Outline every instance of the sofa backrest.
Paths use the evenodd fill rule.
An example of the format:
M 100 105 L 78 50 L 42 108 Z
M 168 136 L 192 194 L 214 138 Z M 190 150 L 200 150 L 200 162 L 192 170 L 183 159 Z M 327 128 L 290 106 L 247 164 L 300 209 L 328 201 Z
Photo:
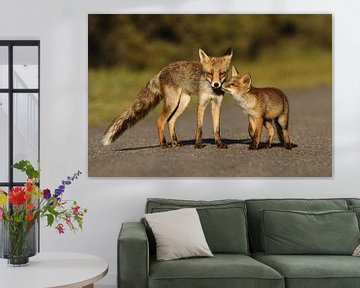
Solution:
M 226 200 L 204 201 L 151 198 L 147 200 L 145 212 L 150 213 L 164 212 L 184 208 L 196 208 L 201 222 L 204 234 L 210 249 L 214 253 L 226 253 L 249 254 L 249 249 L 247 227 L 247 217 L 245 201 L 241 200 Z M 147 231 L 151 249 L 152 253 L 155 247 L 154 238 L 151 231 L 147 226 Z
M 348 202 L 349 210 L 355 211 L 357 215 L 359 228 L 360 228 L 360 199 L 358 198 L 348 198 L 347 200 Z
M 360 207 L 360 199 L 358 198 L 349 198 L 347 199 L 349 207 L 353 206 Z
M 261 231 L 260 227 L 261 223 L 261 215 L 260 211 L 264 209 L 294 210 L 303 211 L 320 211 L 343 210 L 348 210 L 348 199 L 254 199 L 252 200 L 246 200 L 246 202 L 248 217 L 250 245 L 251 251 L 254 252 L 262 251 L 261 238 Z

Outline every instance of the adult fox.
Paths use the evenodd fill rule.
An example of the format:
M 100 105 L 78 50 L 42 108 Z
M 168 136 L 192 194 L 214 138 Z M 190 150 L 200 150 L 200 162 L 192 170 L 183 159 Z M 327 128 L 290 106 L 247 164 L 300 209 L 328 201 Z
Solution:
M 257 150 L 261 141 L 262 126 L 264 125 L 268 132 L 268 137 L 266 143 L 268 148 L 271 148 L 271 143 L 274 135 L 273 120 L 275 122 L 280 142 L 285 148 L 290 150 L 292 147 L 290 140 L 288 128 L 289 116 L 289 105 L 288 100 L 284 93 L 279 89 L 270 87 L 266 88 L 255 88 L 252 84 L 251 74 L 247 74 L 240 76 L 236 68 L 233 65 L 231 78 L 223 84 L 222 91 L 229 92 L 248 116 L 249 124 L 248 131 L 252 141 L 249 147 L 250 150 Z
M 196 61 L 180 61 L 171 63 L 165 67 L 142 88 L 133 104 L 129 107 L 121 114 L 115 118 L 105 133 L 102 140 L 103 145 L 108 145 L 115 141 L 120 135 L 148 114 L 163 98 L 164 101 L 163 110 L 157 121 L 158 138 L 160 146 L 164 148 L 181 146 L 175 131 L 175 124 L 177 119 L 184 111 L 188 105 L 192 96 L 198 95 L 199 99 L 197 113 L 197 118 L 195 148 L 203 148 L 202 139 L 202 129 L 204 113 L 206 107 L 211 101 L 214 134 L 215 142 L 218 148 L 227 148 L 226 144 L 222 143 L 220 135 L 220 109 L 224 93 L 221 88 L 227 77 L 227 73 L 230 66 L 233 53 L 232 49 L 228 49 L 224 55 L 219 57 L 210 57 L 201 49 L 199 49 L 200 62 Z M 167 143 L 164 134 L 164 127 L 167 121 L 171 142 Z

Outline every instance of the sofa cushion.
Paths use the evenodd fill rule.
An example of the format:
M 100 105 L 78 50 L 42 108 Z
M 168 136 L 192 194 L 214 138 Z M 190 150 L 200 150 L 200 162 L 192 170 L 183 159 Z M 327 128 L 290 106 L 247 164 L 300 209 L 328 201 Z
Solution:
M 295 211 L 275 210 L 262 210 L 262 232 L 264 248 L 266 254 L 327 254 L 352 255 L 359 242 L 359 236 L 360 236 L 357 217 L 355 212 L 346 210 L 340 211 L 310 212 Z
M 183 259 L 174 261 L 158 262 L 154 260 L 150 261 L 149 276 L 149 288 L 204 288 L 232 288 L 236 287 L 261 288 L 285 288 L 284 279 L 277 271 L 245 255 L 225 254 L 215 254 L 214 257 L 204 259 L 204 258 Z
M 157 199 L 152 198 L 147 200 L 146 209 L 146 213 L 150 213 L 163 212 L 171 210 L 190 207 L 197 209 L 205 237 L 210 249 L 214 253 L 231 253 L 248 254 L 247 220 L 245 202 L 240 200 L 227 200 L 205 201 L 182 200 L 164 199 Z M 153 239 L 151 233 L 149 233 L 149 239 Z
M 155 213 L 145 214 L 145 217 L 154 234 L 156 240 L 157 248 L 156 256 L 158 261 L 172 260 L 181 258 L 213 256 L 209 248 L 205 238 L 197 211 L 195 208 L 186 208 L 172 211 L 168 211 L 160 213 Z
M 286 288 L 316 288 L 320 287 L 335 288 L 355 288 L 360 287 L 360 258 L 358 257 L 338 255 L 266 255 L 260 252 L 251 255 L 257 260 L 273 268 L 285 277 Z
M 291 210 L 308 211 L 316 211 L 339 210 L 348 210 L 347 199 L 255 199 L 253 200 L 246 200 L 246 204 L 247 208 L 250 240 L 252 251 L 262 251 L 261 238 L 260 228 L 261 218 L 260 210 L 267 209 Z

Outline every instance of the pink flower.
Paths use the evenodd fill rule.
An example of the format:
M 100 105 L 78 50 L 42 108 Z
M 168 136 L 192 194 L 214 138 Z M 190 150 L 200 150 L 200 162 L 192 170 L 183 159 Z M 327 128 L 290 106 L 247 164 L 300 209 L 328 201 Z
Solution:
M 57 229 L 59 234 L 63 234 L 65 230 L 63 226 L 63 224 L 59 223 L 55 228 Z
M 67 214 L 65 218 L 66 223 L 68 226 L 71 222 L 71 215 L 69 214 Z
M 76 207 L 72 207 L 73 213 L 74 215 L 79 214 L 79 212 L 80 206 L 74 206 Z
M 3 216 L 3 212 L 1 207 L 0 209 L 0 220 L 2 220 Z

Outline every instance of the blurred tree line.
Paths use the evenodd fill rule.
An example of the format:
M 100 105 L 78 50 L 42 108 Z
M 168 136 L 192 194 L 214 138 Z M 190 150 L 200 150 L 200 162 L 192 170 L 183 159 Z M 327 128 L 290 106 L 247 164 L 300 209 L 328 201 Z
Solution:
M 89 66 L 93 68 L 119 66 L 124 66 L 135 69 L 142 69 L 152 66 L 163 66 L 170 61 L 181 60 L 198 60 L 198 48 L 202 48 L 211 55 L 221 55 L 229 47 L 233 48 L 237 58 L 255 59 L 267 50 L 276 49 L 307 49 L 313 48 L 331 50 L 332 44 L 332 16 L 327 14 L 293 15 L 295 14 L 241 15 L 181 15 L 177 14 L 157 15 L 89 15 L 89 41 L 88 45 L 89 51 Z

